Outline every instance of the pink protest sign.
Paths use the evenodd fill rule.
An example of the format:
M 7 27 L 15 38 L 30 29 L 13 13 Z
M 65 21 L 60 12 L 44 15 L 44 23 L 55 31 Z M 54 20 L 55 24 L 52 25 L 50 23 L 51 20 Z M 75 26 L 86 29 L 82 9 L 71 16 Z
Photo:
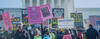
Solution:
M 40 12 L 40 7 L 28 7 L 27 11 L 28 9 L 28 23 L 31 24 L 40 24 L 42 21 L 42 16 Z
M 5 27 L 6 32 L 8 30 L 12 30 L 13 28 L 11 21 L 11 20 L 10 16 L 8 12 L 4 13 L 2 15 Z
M 65 35 L 64 34 L 63 39 L 72 39 L 71 35 Z
M 47 5 L 41 5 L 40 7 L 40 11 L 42 14 L 43 21 L 45 21 L 45 20 L 53 18 L 52 12 L 49 4 L 45 4 Z

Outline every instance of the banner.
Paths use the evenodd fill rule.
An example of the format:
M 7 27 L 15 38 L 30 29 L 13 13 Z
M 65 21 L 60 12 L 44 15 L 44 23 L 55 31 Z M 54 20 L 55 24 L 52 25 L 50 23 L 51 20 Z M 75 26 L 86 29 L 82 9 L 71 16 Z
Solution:
M 28 9 L 28 23 L 31 24 L 41 24 L 42 20 L 41 14 L 40 11 L 40 7 L 28 7 L 27 11 Z M 45 9 L 45 11 L 46 11 L 46 10 Z M 46 14 L 46 13 L 45 12 L 45 14 Z
M 8 30 L 12 30 L 13 28 L 11 21 L 11 20 L 10 16 L 8 12 L 4 13 L 2 15 L 5 27 L 6 32 Z
M 14 17 L 14 19 L 12 19 L 13 30 L 17 30 L 18 29 L 18 25 L 20 22 L 20 17 Z
M 71 13 L 71 18 L 75 19 L 74 20 L 74 23 L 77 28 L 81 27 L 82 29 L 83 27 L 83 17 L 82 13 Z
M 28 26 L 28 18 L 27 14 L 22 14 L 22 20 L 23 26 Z
M 52 12 L 49 4 L 45 4 L 47 5 L 41 5 L 40 7 L 40 11 L 42 14 L 43 21 L 45 21 L 45 20 L 53 18 Z
M 58 26 L 58 19 L 57 18 L 53 18 L 52 21 L 52 28 L 57 28 Z
M 74 20 L 70 18 L 68 19 L 58 19 L 58 28 L 64 28 L 67 29 L 65 28 L 70 29 L 74 27 Z
M 57 18 L 64 18 L 64 8 L 53 8 L 52 11 L 54 17 Z

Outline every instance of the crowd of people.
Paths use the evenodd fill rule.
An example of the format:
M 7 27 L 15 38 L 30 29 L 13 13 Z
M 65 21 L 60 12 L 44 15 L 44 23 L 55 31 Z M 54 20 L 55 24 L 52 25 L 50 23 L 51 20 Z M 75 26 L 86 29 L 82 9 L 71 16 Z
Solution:
M 34 27 L 36 28 L 29 26 L 31 27 L 23 29 L 21 26 L 18 26 L 18 30 L 15 30 L 11 31 L 11 30 L 3 32 L 2 27 L 0 27 L 0 39 L 68 39 L 68 38 L 73 39 L 100 39 L 100 31 L 96 31 L 91 24 L 90 27 L 88 30 L 83 30 L 85 31 L 81 30 L 77 30 L 73 28 L 74 29 L 58 29 L 55 31 L 50 31 L 49 27 L 48 29 L 47 27 L 42 30 L 41 29 L 40 27 L 36 27 L 38 28 Z M 67 38 L 67 37 L 67 35 L 71 36 Z M 71 37 L 72 38 L 70 38 L 70 37 Z

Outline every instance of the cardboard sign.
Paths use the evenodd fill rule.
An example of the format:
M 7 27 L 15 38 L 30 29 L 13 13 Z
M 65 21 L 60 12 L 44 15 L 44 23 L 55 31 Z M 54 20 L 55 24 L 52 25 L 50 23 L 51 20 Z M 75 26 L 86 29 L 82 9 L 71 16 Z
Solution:
M 83 20 L 83 18 L 82 13 L 71 13 L 71 17 L 75 19 L 73 20 L 76 22 L 82 22 Z
M 68 19 L 58 19 L 58 28 L 65 28 L 70 29 L 74 27 L 74 20 L 70 18 Z
M 53 18 L 52 21 L 52 28 L 57 28 L 58 26 L 58 19 L 57 18 Z
M 11 21 L 11 20 L 10 16 L 8 12 L 4 13 L 2 15 L 5 27 L 6 32 L 8 30 L 12 30 L 13 28 Z
M 10 21 L 14 22 L 20 22 L 20 17 L 14 17 L 15 18 Z
M 57 18 L 64 18 L 64 8 L 54 8 L 52 9 L 53 15 L 56 19 Z
M 63 39 L 72 39 L 71 35 L 65 35 L 64 34 Z
M 28 9 L 28 23 L 31 24 L 40 24 L 42 21 L 42 19 L 40 11 L 40 7 L 28 7 L 27 11 Z
M 20 22 L 20 17 L 14 17 L 14 19 L 12 19 L 13 30 L 17 30 L 18 29 L 18 25 Z
M 13 27 L 13 30 L 17 30 L 18 28 L 18 24 L 20 23 L 12 23 Z
M 71 18 L 75 19 L 74 20 L 74 23 L 77 28 L 82 27 L 83 27 L 83 17 L 82 13 L 71 13 Z
M 45 4 L 47 5 L 41 5 L 40 7 L 40 11 L 42 14 L 43 21 L 45 21 L 45 20 L 53 18 L 52 12 L 49 4 Z

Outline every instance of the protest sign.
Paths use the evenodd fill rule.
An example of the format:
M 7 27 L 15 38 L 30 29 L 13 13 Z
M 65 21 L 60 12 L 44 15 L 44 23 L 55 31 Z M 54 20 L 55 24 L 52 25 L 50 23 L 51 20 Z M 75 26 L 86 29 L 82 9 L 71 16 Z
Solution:
M 40 7 L 28 7 L 27 11 L 28 9 L 28 23 L 31 24 L 40 24 L 42 21 L 42 19 L 40 11 Z
M 17 30 L 18 28 L 18 24 L 20 23 L 12 23 L 13 27 L 13 30 Z
M 12 30 L 13 28 L 11 21 L 11 16 L 10 18 L 9 12 L 5 12 L 7 13 L 2 13 L 3 20 L 4 22 L 6 32 L 8 30 Z
M 57 18 L 64 18 L 64 8 L 53 8 L 52 11 L 54 17 Z
M 57 18 L 53 18 L 52 21 L 52 28 L 57 28 L 58 26 L 58 19 Z
M 45 4 L 47 5 L 41 5 L 40 7 L 40 11 L 42 14 L 43 21 L 49 19 L 53 18 L 52 12 L 49 4 Z
M 13 30 L 17 30 L 18 29 L 18 25 L 20 22 L 20 17 L 14 17 L 12 20 Z
M 74 20 L 71 18 L 67 19 L 58 19 L 58 28 L 65 28 L 70 29 L 74 27 Z
M 71 13 L 71 18 L 75 19 L 74 20 L 74 23 L 77 28 L 82 27 L 83 27 L 83 18 L 82 13 Z

